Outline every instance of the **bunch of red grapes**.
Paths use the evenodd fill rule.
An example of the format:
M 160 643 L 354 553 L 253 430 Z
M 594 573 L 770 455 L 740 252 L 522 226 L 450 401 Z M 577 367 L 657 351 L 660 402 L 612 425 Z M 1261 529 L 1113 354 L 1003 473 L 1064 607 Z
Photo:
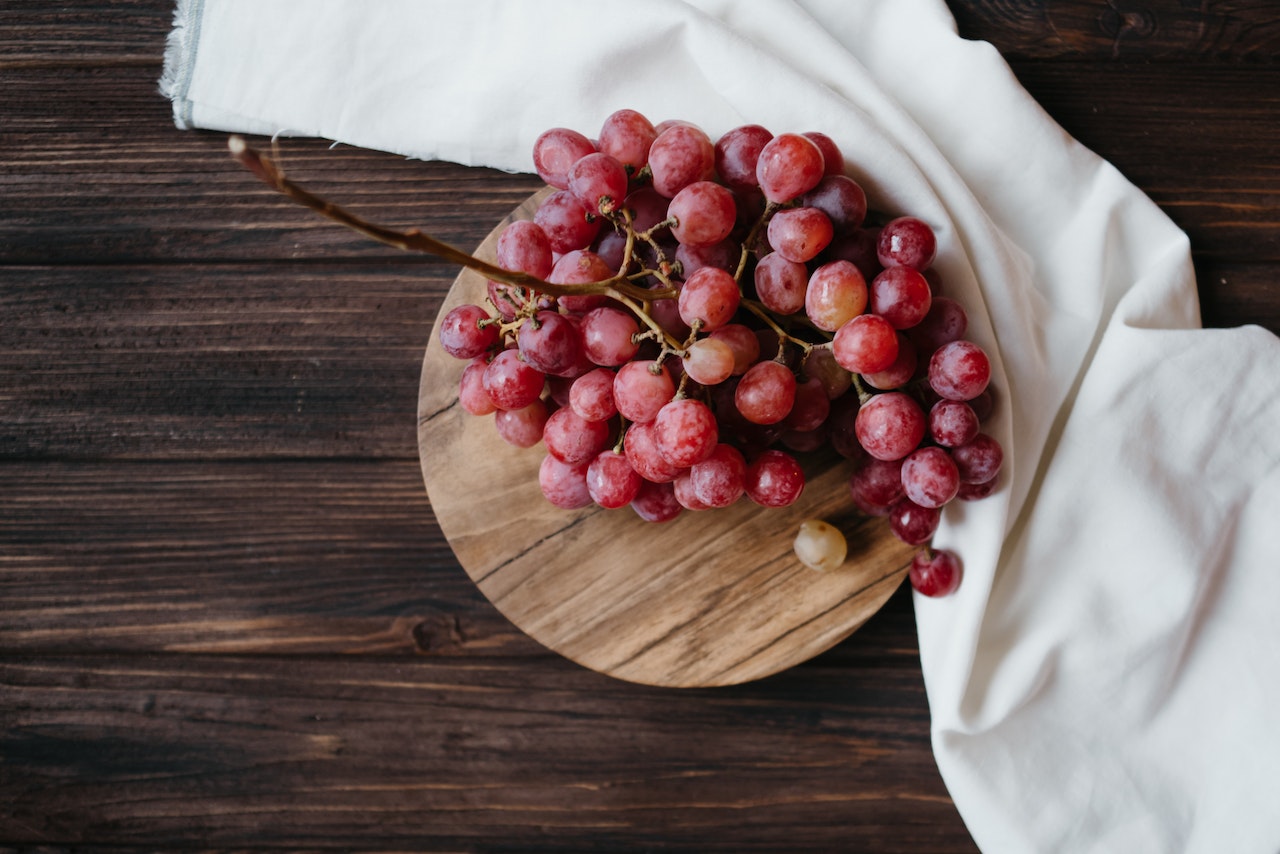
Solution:
M 772 133 L 759 125 L 741 125 L 715 140 L 685 120 L 653 124 L 637 111 L 621 110 L 607 117 L 595 140 L 565 127 L 546 131 L 535 142 L 532 163 L 550 187 L 533 217 L 506 225 L 496 244 L 496 267 L 527 278 L 489 281 L 487 306 L 463 305 L 446 314 L 438 334 L 445 351 L 469 362 L 462 374 L 459 403 L 472 415 L 492 415 L 500 437 L 518 447 L 545 446 L 538 483 L 556 507 L 629 507 L 650 522 L 749 500 L 765 507 L 789 506 L 804 489 L 803 456 L 831 449 L 851 461 L 850 495 L 863 512 L 883 517 L 899 540 L 921 546 L 909 574 L 914 588 L 927 595 L 946 595 L 959 584 L 961 566 L 954 553 L 928 547 L 946 503 L 985 497 L 994 491 L 1003 455 L 999 443 L 980 429 L 992 406 L 989 356 L 965 336 L 968 318 L 960 303 L 940 293 L 934 231 L 919 218 L 871 213 L 862 186 L 846 175 L 841 150 L 825 133 Z

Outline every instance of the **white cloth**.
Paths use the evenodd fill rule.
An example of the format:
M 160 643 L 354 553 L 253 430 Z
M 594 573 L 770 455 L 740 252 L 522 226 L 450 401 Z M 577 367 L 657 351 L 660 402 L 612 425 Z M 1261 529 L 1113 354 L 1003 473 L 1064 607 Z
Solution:
M 943 286 L 970 310 L 970 335 L 997 357 L 994 384 L 1001 396 L 992 431 L 1007 449 L 1004 486 L 991 499 L 949 507 L 935 541 L 962 554 L 966 577 L 953 598 L 915 601 L 938 768 L 978 845 L 990 852 L 1277 852 L 1280 846 L 1274 775 L 1280 764 L 1280 619 L 1280 340 L 1260 328 L 1201 330 L 1187 237 L 1117 171 L 1070 138 L 1027 96 L 991 45 L 961 40 L 943 0 L 653 0 L 642 4 L 604 0 L 421 2 L 417 0 L 209 0 L 180 3 L 163 82 L 180 126 L 315 136 L 416 157 L 530 172 L 532 140 L 544 129 L 566 125 L 593 136 L 605 116 L 620 107 L 696 122 L 714 136 L 748 121 L 779 131 L 824 131 L 835 139 L 878 206 L 923 217 L 938 229 Z

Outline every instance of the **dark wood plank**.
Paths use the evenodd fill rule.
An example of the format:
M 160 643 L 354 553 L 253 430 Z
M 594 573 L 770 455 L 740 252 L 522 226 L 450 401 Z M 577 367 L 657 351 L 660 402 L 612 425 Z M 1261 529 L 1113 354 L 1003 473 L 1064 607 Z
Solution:
M 434 520 L 416 461 L 351 461 L 35 463 L 0 463 L 5 486 L 5 513 L 0 516 L 0 651 L 7 653 L 140 653 L 173 652 L 298 655 L 341 654 L 551 657 L 514 628 L 480 594 L 455 559 Z M 899 666 L 918 669 L 911 601 L 904 590 L 888 609 L 857 632 L 836 657 L 846 663 L 895 658 Z
M 977 0 L 948 0 L 963 37 L 992 41 L 1006 56 L 1044 59 L 1104 59 L 1270 61 L 1280 55 L 1280 9 L 1271 0 L 1216 0 L 1210 3 L 1194 3 L 1181 0 L 1147 0 L 1143 2 L 1091 2 L 1087 0 L 998 0 L 984 3 Z
M 67 844 L 98 841 L 154 846 L 383 847 L 544 851 L 633 850 L 742 851 L 973 851 L 927 751 L 928 728 L 917 675 L 881 666 L 861 670 L 813 667 L 733 689 L 675 692 L 629 685 L 555 661 L 533 669 L 518 661 L 385 661 L 368 657 L 308 660 L 189 656 L 137 658 L 0 658 L 0 755 L 0 838 L 22 844 Z
M 0 310 L 9 321 L 0 326 L 0 384 L 8 401 L 0 415 L 0 456 L 141 456 L 201 459 L 231 456 L 280 457 L 332 456 L 416 457 L 416 410 L 422 358 L 440 298 L 455 274 L 453 267 L 407 256 L 381 263 L 293 263 L 212 266 L 8 268 L 0 295 Z

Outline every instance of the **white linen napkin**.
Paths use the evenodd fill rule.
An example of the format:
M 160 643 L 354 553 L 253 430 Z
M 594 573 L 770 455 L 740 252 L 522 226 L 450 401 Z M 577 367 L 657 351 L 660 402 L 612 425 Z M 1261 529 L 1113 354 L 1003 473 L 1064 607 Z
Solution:
M 1273 614 L 1280 597 L 1280 340 L 1263 329 L 1202 330 L 1187 237 L 1116 170 L 1067 136 L 1025 93 L 991 45 L 961 40 L 943 0 L 650 0 L 545 0 L 539 3 L 322 0 L 208 0 L 179 4 L 162 83 L 180 127 L 314 136 L 415 157 L 530 172 L 532 140 L 547 127 L 568 126 L 592 136 L 606 115 L 627 106 L 653 119 L 688 118 L 715 136 L 748 121 L 779 131 L 821 131 L 833 136 L 879 207 L 921 216 L 938 230 L 942 281 L 971 314 L 970 335 L 995 356 L 1000 402 L 992 431 L 1007 449 L 1003 487 L 986 501 L 950 505 L 934 542 L 962 554 L 966 576 L 954 597 L 915 601 L 938 768 L 978 845 L 991 852 L 1280 852 L 1280 810 L 1274 809 L 1274 769 L 1280 768 L 1280 622 Z

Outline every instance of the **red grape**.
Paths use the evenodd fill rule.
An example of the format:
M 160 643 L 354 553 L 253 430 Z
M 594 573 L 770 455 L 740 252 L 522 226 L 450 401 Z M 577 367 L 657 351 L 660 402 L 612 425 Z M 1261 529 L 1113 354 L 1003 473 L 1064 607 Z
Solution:
M 565 463 L 550 454 L 543 458 L 539 471 L 539 485 L 543 494 L 552 505 L 568 511 L 588 506 L 592 503 L 592 498 L 587 488 L 586 479 L 589 462 Z
M 544 427 L 548 417 L 547 407 L 541 399 L 536 399 L 531 403 L 521 409 L 505 410 L 499 409 L 494 414 L 494 422 L 497 434 L 507 443 L 520 448 L 531 448 L 541 440 Z
M 811 207 L 799 207 L 779 211 L 771 218 L 767 228 L 768 243 L 778 253 L 790 260 L 802 263 L 812 260 L 831 242 L 834 233 L 830 219 L 821 210 Z
M 903 265 L 922 271 L 931 265 L 935 257 L 937 245 L 935 233 L 926 223 L 915 217 L 906 216 L 893 219 L 882 228 L 877 243 L 877 255 L 880 263 L 886 267 Z
M 972 407 L 966 402 L 942 399 L 933 405 L 929 414 L 929 433 L 935 442 L 944 447 L 954 447 L 965 444 L 973 439 L 979 431 L 980 422 Z
M 958 557 L 953 551 L 940 550 L 922 550 L 915 555 L 908 573 L 911 585 L 920 594 L 930 597 L 939 597 L 951 594 L 958 588 L 962 575 L 962 565 Z
M 651 360 L 630 361 L 619 368 L 615 376 L 613 390 L 615 403 L 619 412 L 627 419 L 634 422 L 644 422 L 652 420 L 663 406 L 670 401 L 675 392 L 675 386 L 668 369 Z
M 948 297 L 935 295 L 931 300 L 930 307 L 924 318 L 907 332 L 923 358 L 929 358 L 940 346 L 962 339 L 967 329 L 967 314 L 958 302 Z
M 541 228 L 548 239 L 553 252 L 565 253 L 575 249 L 585 249 L 592 243 L 600 229 L 601 220 L 592 214 L 583 202 L 567 190 L 560 190 L 547 197 L 534 213 L 534 222 Z
M 901 473 L 904 491 L 907 497 L 920 506 L 936 508 L 942 507 L 956 496 L 960 482 L 959 470 L 949 454 L 940 447 L 929 446 L 920 448 L 907 455 L 903 461 Z
M 733 194 L 725 187 L 712 181 L 696 181 L 684 187 L 672 198 L 668 210 L 668 216 L 676 221 L 671 225 L 672 233 L 680 243 L 698 247 L 710 246 L 725 240 L 733 229 L 736 219 L 736 209 Z
M 928 374 L 929 384 L 937 394 L 944 398 L 954 400 L 971 400 L 986 390 L 990 377 L 990 362 L 985 352 L 978 345 L 966 340 L 958 340 L 944 345 L 934 352 L 929 363 Z
M 464 369 L 460 379 L 459 396 L 460 405 L 471 415 L 481 416 L 493 413 L 497 408 L 484 389 L 483 379 L 487 364 L 485 357 L 477 355 Z
M 757 160 L 756 180 L 768 200 L 775 203 L 789 202 L 815 187 L 824 175 L 825 165 L 821 149 L 810 139 L 798 133 L 784 133 L 775 136 L 764 145 Z
M 543 280 L 549 275 L 554 263 L 550 241 L 542 227 L 532 220 L 516 220 L 507 225 L 500 234 L 495 249 L 495 260 L 498 266 L 511 271 L 524 272 Z
M 951 454 L 957 466 L 960 479 L 966 483 L 983 483 L 991 480 L 997 476 L 1003 463 L 1003 449 L 997 440 L 985 433 L 978 433 L 971 441 L 951 449 Z
M 581 417 L 589 421 L 605 421 L 618 413 L 613 397 L 614 372 L 605 368 L 597 368 L 586 373 L 573 380 L 570 390 L 570 407 Z
M 675 496 L 674 487 L 671 483 L 657 483 L 644 480 L 636 496 L 630 503 L 631 508 L 645 521 L 657 523 L 669 521 L 679 515 L 684 510 Z
M 701 321 L 701 331 L 710 332 L 723 326 L 732 319 L 740 304 L 740 292 L 737 283 L 729 273 L 719 268 L 705 267 L 696 272 L 686 280 L 680 290 L 678 303 L 681 319 L 692 328 L 695 321 Z
M 648 161 L 649 150 L 657 135 L 654 125 L 641 113 L 630 109 L 619 109 L 604 120 L 597 141 L 599 150 L 613 157 L 623 165 L 629 175 L 639 171 Z
M 892 366 L 898 354 L 898 336 L 891 324 L 883 318 L 873 314 L 864 314 L 853 318 L 838 329 L 833 340 L 832 348 L 835 359 L 840 366 L 853 373 L 873 373 L 885 370 Z
M 894 391 L 877 395 L 861 406 L 855 422 L 855 428 L 859 441 L 871 456 L 884 460 L 895 460 L 906 456 L 920 444 L 925 432 L 925 417 L 919 405 L 907 394 Z
M 646 480 L 654 482 L 671 482 L 685 467 L 674 465 L 664 458 L 658 447 L 654 433 L 654 422 L 632 423 L 626 430 L 624 445 L 624 453 L 632 467 Z
M 690 378 L 703 385 L 715 385 L 729 378 L 733 373 L 735 362 L 734 352 L 727 342 L 711 337 L 697 340 L 689 346 L 683 359 L 683 368 Z
M 649 166 L 652 173 L 653 187 L 658 193 L 671 199 L 683 188 L 697 181 L 709 180 L 714 176 L 715 158 L 714 145 L 704 131 L 689 123 L 678 123 L 670 126 L 658 135 L 649 150 Z
M 725 133 L 715 142 L 715 169 L 726 185 L 735 190 L 751 190 L 758 187 L 756 172 L 761 150 L 774 137 L 767 129 L 759 125 L 752 124 L 737 127 Z
M 897 354 L 893 363 L 882 371 L 870 372 L 862 375 L 866 384 L 879 390 L 890 390 L 900 388 L 908 383 L 915 376 L 918 360 L 914 345 L 901 333 L 897 333 Z
M 546 374 L 559 374 L 576 365 L 583 356 L 582 338 L 578 328 L 570 319 L 553 311 L 539 311 L 534 317 L 526 319 L 519 329 L 518 338 L 519 352 L 525 362 Z
M 804 308 L 809 278 L 809 272 L 805 264 L 787 259 L 778 252 L 770 252 L 759 259 L 754 269 L 754 280 L 757 297 L 766 308 L 780 315 L 794 314 Z
M 545 384 L 545 375 L 522 359 L 517 350 L 510 349 L 500 352 L 487 366 L 483 379 L 484 390 L 500 410 L 518 410 L 529 405 L 540 396 Z
M 794 403 L 797 383 L 795 376 L 786 366 L 775 361 L 764 361 L 754 365 L 743 375 L 735 390 L 735 407 L 747 421 L 756 424 L 775 424 L 781 422 L 790 412 Z
M 730 347 L 734 356 L 734 364 L 732 375 L 741 376 L 757 361 L 760 355 L 760 343 L 755 331 L 742 324 L 736 323 L 729 323 L 713 331 L 710 337 L 716 340 L 722 341 Z
M 868 300 L 868 290 L 866 282 L 858 268 L 850 262 L 838 260 L 821 265 L 810 276 L 807 284 L 804 305 L 807 316 L 819 329 L 834 332 L 865 310 Z
M 628 177 L 625 169 L 619 161 L 607 154 L 596 152 L 579 159 L 570 169 L 568 175 L 568 189 L 592 212 L 608 214 L 621 205 L 627 194 Z
M 669 402 L 660 409 L 653 421 L 653 440 L 660 454 L 670 464 L 678 468 L 686 468 L 706 459 L 716 447 L 719 437 L 716 418 L 709 406 L 701 401 L 690 398 L 681 398 Z
M 552 186 L 562 190 L 568 186 L 568 173 L 573 164 L 583 157 L 597 150 L 592 142 L 580 132 L 565 128 L 553 128 L 542 133 L 535 141 L 533 148 L 533 162 L 535 170 L 541 179 Z
M 915 326 L 924 319 L 931 305 L 932 295 L 928 284 L 923 275 L 913 268 L 904 266 L 887 267 L 870 284 L 870 303 L 872 312 L 884 317 L 897 329 L 902 330 Z
M 587 358 L 598 366 L 619 366 L 634 358 L 640 346 L 632 339 L 639 331 L 639 321 L 627 311 L 611 306 L 604 306 L 589 310 L 582 318 L 582 345 Z
M 746 463 L 741 451 L 729 444 L 721 443 L 714 446 L 711 454 L 701 461 L 691 466 L 690 477 L 696 497 L 710 508 L 723 508 L 735 503 L 745 492 Z
M 456 307 L 447 313 L 441 323 L 439 338 L 442 348 L 448 353 L 456 358 L 469 360 L 482 354 L 497 343 L 499 336 L 499 330 L 497 324 L 481 323 L 490 319 L 484 309 L 475 305 L 465 304 Z
M 612 449 L 603 451 L 590 462 L 586 475 L 586 484 L 591 498 L 602 507 L 609 509 L 615 509 L 628 505 L 638 495 L 643 479 L 630 465 L 622 454 Z
M 757 456 L 747 467 L 744 481 L 747 496 L 751 501 L 762 506 L 777 508 L 791 505 L 800 497 L 805 484 L 804 473 L 798 461 L 791 455 L 779 450 L 766 450 Z
M 576 414 L 571 408 L 560 408 L 549 416 L 543 430 L 543 442 L 549 454 L 567 463 L 588 462 L 606 448 L 609 438 L 609 427 L 606 421 L 589 421 Z
M 825 176 L 834 176 L 843 174 L 844 160 L 841 150 L 835 141 L 827 134 L 815 131 L 810 131 L 802 134 L 817 145 L 823 156 Z
M 941 511 L 936 508 L 926 508 L 916 504 L 904 496 L 889 508 L 888 518 L 891 531 L 900 540 L 911 545 L 920 545 L 928 541 L 934 534 L 940 521 Z
M 827 215 L 837 233 L 847 233 L 861 226 L 867 214 L 867 200 L 864 190 L 856 181 L 842 174 L 825 176 L 814 188 L 803 195 L 799 200 L 799 205 L 817 208 Z

